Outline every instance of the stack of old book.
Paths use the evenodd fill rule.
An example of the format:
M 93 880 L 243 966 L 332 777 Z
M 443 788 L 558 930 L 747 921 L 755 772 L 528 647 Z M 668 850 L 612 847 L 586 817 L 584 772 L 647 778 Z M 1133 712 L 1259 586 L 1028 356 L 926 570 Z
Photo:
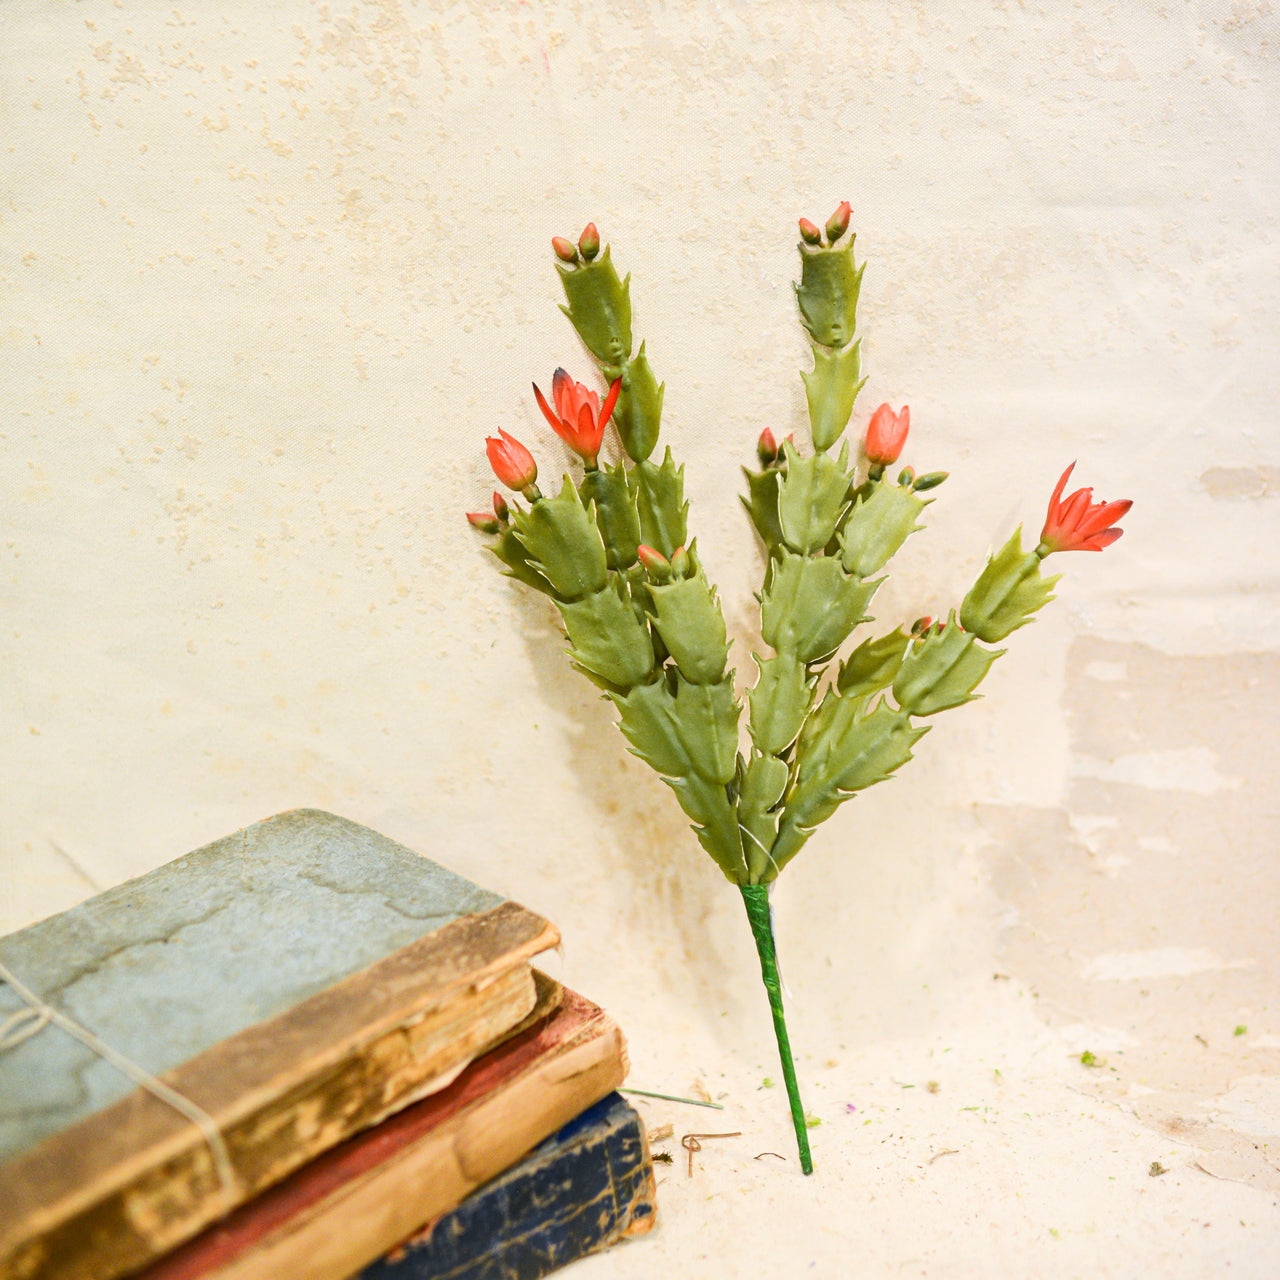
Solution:
M 529 961 L 559 941 L 547 920 L 354 823 L 323 812 L 299 809 L 256 824 L 0 942 L 0 1279 L 5 1280 L 196 1280 L 339 1280 L 354 1275 L 389 1280 L 519 1275 L 529 1280 L 649 1227 L 653 1212 L 652 1166 L 639 1117 L 615 1092 L 627 1070 L 624 1037 L 605 1012 L 537 972 Z

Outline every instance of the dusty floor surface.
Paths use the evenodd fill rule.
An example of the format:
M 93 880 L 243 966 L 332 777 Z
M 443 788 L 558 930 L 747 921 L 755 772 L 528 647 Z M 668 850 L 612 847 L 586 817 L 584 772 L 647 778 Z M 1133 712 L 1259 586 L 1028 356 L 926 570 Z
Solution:
M 1142 1088 L 1117 1089 L 1112 1066 L 1084 1067 L 1076 1038 L 1039 1024 L 1031 995 L 1006 982 L 1007 990 L 985 1004 L 982 1021 L 964 1021 L 931 1040 L 884 1044 L 801 1066 L 805 1103 L 821 1123 L 810 1130 L 816 1168 L 810 1179 L 800 1175 L 780 1087 L 764 1088 L 761 1077 L 721 1060 L 699 1078 L 724 1111 L 635 1099 L 654 1133 L 672 1125 L 672 1135 L 653 1144 L 673 1162 L 658 1165 L 660 1217 L 652 1234 L 576 1266 L 571 1273 L 587 1277 L 715 1276 L 1102 1277 L 1275 1277 L 1280 1248 L 1280 1128 L 1275 1124 L 1276 1082 L 1256 1076 L 1153 1123 Z M 705 1139 L 690 1166 L 682 1135 L 736 1131 L 741 1137 Z M 633 1036 L 661 1030 L 632 1024 Z

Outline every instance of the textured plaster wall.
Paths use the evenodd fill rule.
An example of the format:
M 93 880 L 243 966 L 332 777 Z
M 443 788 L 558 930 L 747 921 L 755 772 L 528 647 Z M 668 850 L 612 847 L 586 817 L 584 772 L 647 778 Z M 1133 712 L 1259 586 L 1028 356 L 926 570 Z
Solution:
M 970 1256 L 1109 1274 L 1100 1241 L 1144 1239 L 1150 1266 L 1257 1266 L 1280 1245 L 1280 1026 L 1275 713 L 1280 659 L 1278 276 L 1280 22 L 1269 3 L 942 4 L 125 3 L 11 0 L 0 8 L 0 342 L 0 617 L 0 930 L 18 927 L 281 808 L 315 804 L 363 821 L 556 918 L 566 935 L 559 975 L 609 1006 L 630 1033 L 637 1085 L 724 1093 L 779 1151 L 788 1143 L 778 1096 L 759 1092 L 774 1051 L 737 898 L 697 847 L 664 787 L 624 752 L 606 707 L 565 665 L 551 609 L 500 579 L 462 518 L 491 492 L 481 441 L 500 426 L 536 444 L 547 477 L 565 464 L 527 389 L 562 363 L 582 379 L 591 366 L 562 316 L 548 242 L 595 219 L 633 283 L 636 329 L 667 388 L 663 438 L 685 464 L 693 523 L 746 670 L 760 560 L 735 493 L 760 428 L 803 431 L 806 346 L 793 312 L 794 224 L 850 198 L 866 273 L 860 311 L 867 382 L 854 425 L 883 399 L 912 405 L 911 463 L 953 473 L 875 603 L 884 622 L 944 612 L 1016 524 L 1037 532 L 1049 490 L 1067 461 L 1101 496 L 1134 498 L 1123 541 L 1104 556 L 1062 557 L 1059 600 L 1011 642 L 978 703 L 940 718 L 900 777 L 847 805 L 788 870 L 776 897 L 779 936 L 822 1166 L 861 1171 L 796 1203 L 826 1207 L 801 1240 L 846 1250 L 824 1235 L 875 1187 L 884 1228 L 870 1254 L 895 1271 L 921 1255 L 917 1212 L 896 1198 L 929 1152 L 872 1165 L 846 1099 L 873 1096 L 911 1139 L 977 1152 L 894 1083 L 965 1061 L 940 1092 L 949 1116 L 1019 1070 L 1013 1128 L 928 1203 L 941 1239 Z M 1108 1141 L 1134 1158 L 1089 1182 L 1068 1249 L 1058 1186 L 1038 1173 Z M 681 1215 L 683 1172 L 666 1202 L 666 1256 L 713 1248 L 704 1224 Z M 1024 1206 L 1008 1231 L 965 1226 L 1003 1196 Z M 1228 1196 L 1213 1210 L 1234 1236 L 1190 1230 L 1199 1196 Z M 729 1219 L 764 1166 L 748 1161 L 722 1190 Z M 1181 1183 L 1145 1181 L 1155 1155 L 1187 1172 Z M 1120 1177 L 1135 1207 L 1120 1214 L 1104 1180 Z

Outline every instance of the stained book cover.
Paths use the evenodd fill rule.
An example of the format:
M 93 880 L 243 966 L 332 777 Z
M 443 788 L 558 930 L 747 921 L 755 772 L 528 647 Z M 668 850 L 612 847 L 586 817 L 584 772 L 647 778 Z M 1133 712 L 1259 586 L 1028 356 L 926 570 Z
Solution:
M 628 1070 L 625 1043 L 617 1024 L 597 1006 L 539 974 L 539 1008 L 527 1027 L 467 1067 L 451 1085 L 324 1154 L 138 1276 L 134 1280 L 267 1280 L 305 1276 L 307 1280 L 344 1280 L 432 1222 L 450 1220 L 453 1212 L 487 1194 L 490 1180 L 527 1165 L 523 1158 L 540 1142 L 581 1115 L 620 1086 Z M 614 1157 L 618 1171 L 640 1167 L 639 1155 L 629 1150 L 626 1160 Z M 628 1220 L 640 1226 L 642 1196 L 639 1190 L 630 1199 L 637 1207 Z M 614 1206 L 608 1216 L 618 1224 L 626 1215 Z M 598 1186 L 592 1193 L 593 1204 L 604 1193 Z M 440 1239 L 457 1234 L 451 1226 Z M 492 1220 L 475 1228 L 489 1230 Z
M 27 1024 L 0 1059 L 0 1278 L 19 1280 L 110 1280 L 171 1249 L 311 1158 L 447 1083 L 531 1013 L 538 998 L 529 959 L 559 941 L 549 922 L 363 826 L 319 810 L 294 810 L 256 824 L 0 941 L 0 1024 Z M 133 1074 L 67 1030 L 65 1020 L 97 1037 Z M 138 1082 L 138 1073 L 179 1097 L 181 1108 Z M 45 1023 L 29 1005 L 35 998 L 64 1019 Z

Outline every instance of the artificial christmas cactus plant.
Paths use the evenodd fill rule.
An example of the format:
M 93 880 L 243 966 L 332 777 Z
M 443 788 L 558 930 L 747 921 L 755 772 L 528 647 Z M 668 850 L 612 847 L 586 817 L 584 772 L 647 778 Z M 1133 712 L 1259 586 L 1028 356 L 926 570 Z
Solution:
M 856 313 L 864 268 L 854 262 L 850 206 L 843 202 L 823 227 L 800 219 L 798 309 L 812 346 L 813 370 L 803 372 L 813 453 L 764 429 L 755 444 L 760 469 L 746 469 L 743 503 L 765 550 L 756 677 L 744 700 L 735 686 L 723 613 L 689 532 L 682 471 L 667 448 L 655 462 L 664 392 L 632 330 L 630 276 L 620 279 L 593 223 L 575 243 L 559 236 L 552 241 L 568 317 L 604 378 L 605 397 L 557 369 L 550 404 L 535 384 L 534 395 L 549 424 L 583 463 L 579 479 L 566 475 L 554 497 L 541 494 L 533 454 L 503 430 L 486 445 L 497 479 L 526 499 L 527 507 L 494 495 L 493 511 L 467 515 L 513 578 L 549 596 L 564 622 L 571 662 L 613 702 L 627 743 L 669 784 L 702 846 L 741 893 L 761 964 L 804 1173 L 813 1167 L 785 1020 L 768 899 L 769 887 L 822 821 L 850 796 L 888 777 L 909 759 L 931 716 L 967 702 L 1002 650 L 993 649 L 1053 597 L 1041 567 L 1047 555 L 1072 550 L 1100 550 L 1116 539 L 1129 502 L 1093 503 L 1090 489 L 1062 497 L 1071 466 L 1057 483 L 1038 545 L 1024 552 L 1019 531 L 993 555 L 957 609 L 941 622 L 926 618 L 850 645 L 892 558 L 913 532 L 945 473 L 887 472 L 902 455 L 910 428 L 909 409 L 881 405 L 872 415 L 858 452 L 841 442 L 863 382 Z M 613 422 L 625 457 L 611 467 L 598 463 L 605 426 Z

